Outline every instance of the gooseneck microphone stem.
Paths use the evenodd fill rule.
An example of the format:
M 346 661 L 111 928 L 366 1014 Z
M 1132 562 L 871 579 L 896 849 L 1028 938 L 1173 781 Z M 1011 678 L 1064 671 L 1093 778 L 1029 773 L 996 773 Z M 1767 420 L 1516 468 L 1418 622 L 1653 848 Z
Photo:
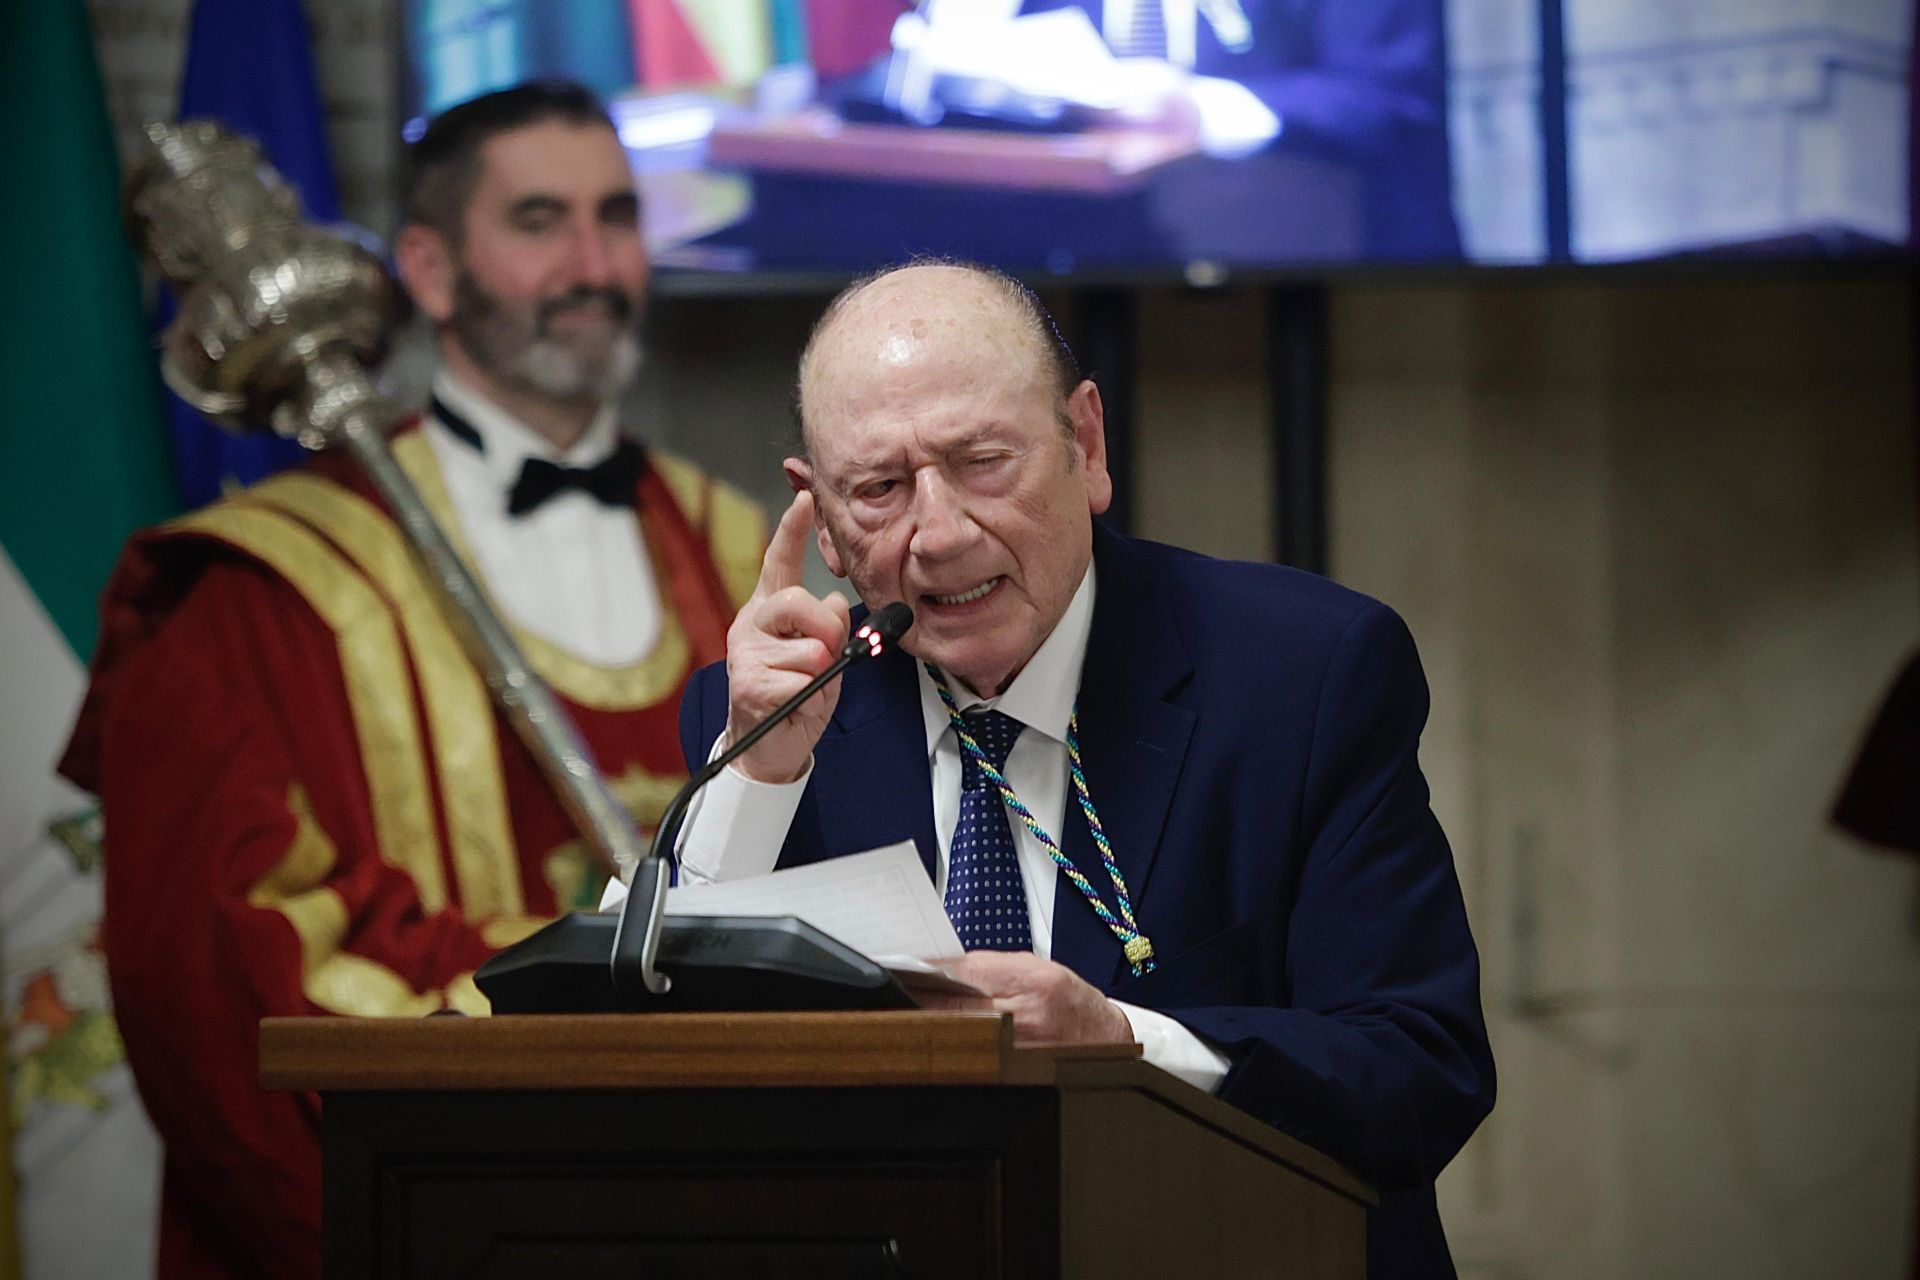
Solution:
M 633 989 L 636 980 L 649 992 L 658 996 L 670 990 L 671 980 L 656 968 L 658 945 L 663 924 L 669 862 L 676 859 L 675 849 L 685 814 L 697 792 L 855 662 L 878 656 L 897 642 L 912 625 L 912 611 L 906 604 L 897 602 L 878 609 L 857 629 L 831 664 L 724 751 L 693 773 L 672 799 L 663 814 L 648 854 L 636 865 L 617 927 L 610 961 L 615 989 L 638 995 Z
M 709 781 L 747 751 L 853 663 L 864 651 L 855 654 L 849 647 L 815 678 L 731 746 L 697 771 L 674 797 L 662 818 L 648 856 L 677 863 L 676 845 L 679 831 L 694 794 Z

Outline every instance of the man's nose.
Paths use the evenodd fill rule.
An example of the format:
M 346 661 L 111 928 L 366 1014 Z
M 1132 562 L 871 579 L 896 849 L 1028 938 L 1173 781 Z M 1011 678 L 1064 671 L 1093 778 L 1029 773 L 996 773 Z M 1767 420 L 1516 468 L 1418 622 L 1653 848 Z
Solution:
M 931 560 L 948 558 L 966 549 L 978 531 L 967 511 L 962 495 L 932 467 L 915 476 L 914 527 L 910 549 L 916 556 Z
M 577 232 L 575 248 L 575 284 L 591 287 L 606 287 L 613 282 L 613 251 L 608 237 L 597 223 L 589 223 Z

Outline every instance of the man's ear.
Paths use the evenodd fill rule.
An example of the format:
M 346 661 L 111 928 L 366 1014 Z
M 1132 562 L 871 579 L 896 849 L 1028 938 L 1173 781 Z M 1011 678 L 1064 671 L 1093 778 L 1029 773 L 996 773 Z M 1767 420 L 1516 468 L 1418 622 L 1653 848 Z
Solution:
M 441 232 L 423 224 L 410 223 L 401 230 L 394 244 L 394 260 L 402 282 L 420 311 L 437 325 L 447 322 L 453 312 L 458 268 L 452 247 Z
M 799 457 L 788 457 L 782 465 L 790 487 L 794 492 L 809 491 L 814 494 L 813 518 L 817 545 L 823 560 L 830 572 L 837 577 L 846 578 L 844 562 L 834 541 L 821 508 L 818 491 L 814 486 L 814 473 L 810 461 Z
M 1103 513 L 1111 505 L 1113 486 L 1107 467 L 1107 453 L 1104 432 L 1104 408 L 1097 386 L 1090 380 L 1083 380 L 1067 398 L 1066 411 L 1074 429 L 1074 441 L 1078 459 L 1077 466 L 1086 483 L 1090 510 L 1095 515 Z
M 791 491 L 797 493 L 813 489 L 813 470 L 811 464 L 807 459 L 796 456 L 790 456 L 783 461 L 783 469 Z M 816 522 L 818 514 L 816 505 Z

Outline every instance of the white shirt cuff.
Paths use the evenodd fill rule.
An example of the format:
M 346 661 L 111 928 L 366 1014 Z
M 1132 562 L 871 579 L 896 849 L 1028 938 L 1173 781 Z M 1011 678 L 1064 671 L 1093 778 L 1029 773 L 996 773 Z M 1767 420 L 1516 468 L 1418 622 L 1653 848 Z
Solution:
M 1127 1018 L 1145 1061 L 1208 1093 L 1216 1093 L 1232 1065 L 1228 1058 L 1181 1023 L 1166 1014 L 1115 1000 L 1111 1001 Z
M 694 797 L 679 835 L 677 854 L 683 884 L 738 880 L 772 872 L 811 775 L 812 757 L 798 780 L 783 784 L 760 783 L 729 767 L 720 772 Z M 599 907 L 604 912 L 624 902 L 627 886 L 617 877 L 610 879 Z M 720 749 L 718 741 L 707 757 L 712 760 Z
M 736 880 L 772 873 L 814 767 L 810 758 L 800 778 L 785 784 L 762 783 L 747 777 L 730 764 L 702 790 L 697 811 L 691 814 L 683 829 L 678 856 L 684 882 L 693 883 Z

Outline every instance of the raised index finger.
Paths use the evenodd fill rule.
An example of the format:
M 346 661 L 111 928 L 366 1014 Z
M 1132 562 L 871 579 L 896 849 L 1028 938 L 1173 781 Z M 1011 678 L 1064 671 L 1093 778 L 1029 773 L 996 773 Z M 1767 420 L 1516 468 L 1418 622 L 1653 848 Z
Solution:
M 813 531 L 813 494 L 803 489 L 796 493 L 792 502 L 784 513 L 770 540 L 757 586 L 757 594 L 763 597 L 803 583 L 806 544 Z

